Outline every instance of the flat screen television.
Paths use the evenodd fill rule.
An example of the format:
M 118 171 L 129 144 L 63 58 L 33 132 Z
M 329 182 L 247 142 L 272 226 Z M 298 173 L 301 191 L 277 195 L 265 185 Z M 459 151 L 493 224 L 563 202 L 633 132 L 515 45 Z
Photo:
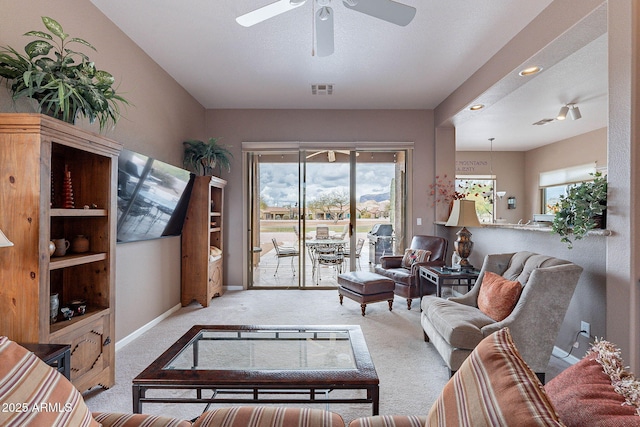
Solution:
M 123 150 L 119 156 L 118 165 L 118 176 L 117 199 L 118 205 L 117 242 L 121 243 L 154 239 L 163 237 L 180 235 L 185 216 L 193 182 L 191 175 L 188 171 L 129 150 Z

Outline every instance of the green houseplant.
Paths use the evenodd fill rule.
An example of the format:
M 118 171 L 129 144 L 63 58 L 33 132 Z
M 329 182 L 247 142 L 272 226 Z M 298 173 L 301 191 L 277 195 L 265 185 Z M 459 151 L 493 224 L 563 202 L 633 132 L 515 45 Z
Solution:
M 209 175 L 213 175 L 213 172 L 217 166 L 221 172 L 224 167 L 229 173 L 231 160 L 233 156 L 231 152 L 223 145 L 218 143 L 219 138 L 210 137 L 207 143 L 199 140 L 190 140 L 184 142 L 184 166 L 189 170 L 199 176 Z
M 69 37 L 58 22 L 48 17 L 41 17 L 48 32 L 38 31 L 29 31 L 23 35 L 38 38 L 28 43 L 24 49 L 26 56 L 11 47 L 0 47 L 0 76 L 10 82 L 10 89 L 14 100 L 22 98 L 31 98 L 36 100 L 42 113 L 73 123 L 78 115 L 88 118 L 91 123 L 98 119 L 101 131 L 111 122 L 116 123 L 120 116 L 120 104 L 129 104 L 124 98 L 117 94 L 113 86 L 115 79 L 109 72 L 97 70 L 94 63 L 85 54 L 69 49 L 74 43 L 96 50 L 90 43 L 80 38 Z
M 578 240 L 583 238 L 589 230 L 605 227 L 604 217 L 607 201 L 607 177 L 599 172 L 593 174 L 594 180 L 580 183 L 569 187 L 565 196 L 561 196 L 556 208 L 556 212 L 552 225 L 552 231 L 560 235 L 562 242 L 567 243 L 570 250 L 574 245 L 571 239 Z

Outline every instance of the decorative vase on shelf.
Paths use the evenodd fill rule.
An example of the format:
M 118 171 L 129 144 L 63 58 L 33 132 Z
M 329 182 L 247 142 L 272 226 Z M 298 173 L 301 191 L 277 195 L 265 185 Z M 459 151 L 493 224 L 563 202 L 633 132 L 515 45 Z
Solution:
M 59 309 L 59 296 L 56 292 L 50 296 L 50 322 L 54 324 L 57 320 Z
M 63 208 L 68 209 L 72 209 L 75 207 L 74 204 L 73 191 L 72 187 L 71 174 L 68 168 L 68 165 L 65 165 L 64 177 L 63 184 Z
M 77 235 L 72 239 L 70 247 L 72 252 L 79 253 L 83 253 L 89 251 L 89 242 L 88 238 L 83 235 Z

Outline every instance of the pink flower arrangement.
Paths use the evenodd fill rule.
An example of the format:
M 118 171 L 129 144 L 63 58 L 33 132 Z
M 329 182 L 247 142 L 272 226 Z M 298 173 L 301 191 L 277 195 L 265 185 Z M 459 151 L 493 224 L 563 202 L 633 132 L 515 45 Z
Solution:
M 433 202 L 432 207 L 439 203 L 450 204 L 454 200 L 463 199 L 468 195 L 463 191 L 457 191 L 452 180 L 448 178 L 445 173 L 442 177 L 436 176 L 436 181 L 429 185 L 430 191 L 429 195 L 433 197 Z

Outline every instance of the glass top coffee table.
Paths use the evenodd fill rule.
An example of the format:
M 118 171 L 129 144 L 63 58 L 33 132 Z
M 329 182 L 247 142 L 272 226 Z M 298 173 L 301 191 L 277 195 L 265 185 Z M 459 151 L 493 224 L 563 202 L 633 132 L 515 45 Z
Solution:
M 133 413 L 140 413 L 144 402 L 167 403 L 264 403 L 371 403 L 373 416 L 379 413 L 379 380 L 360 327 L 355 325 L 307 326 L 205 325 L 195 325 L 133 380 Z M 329 393 L 335 390 L 361 390 L 365 391 L 334 396 Z M 189 393 L 171 393 L 166 390 L 193 390 Z

